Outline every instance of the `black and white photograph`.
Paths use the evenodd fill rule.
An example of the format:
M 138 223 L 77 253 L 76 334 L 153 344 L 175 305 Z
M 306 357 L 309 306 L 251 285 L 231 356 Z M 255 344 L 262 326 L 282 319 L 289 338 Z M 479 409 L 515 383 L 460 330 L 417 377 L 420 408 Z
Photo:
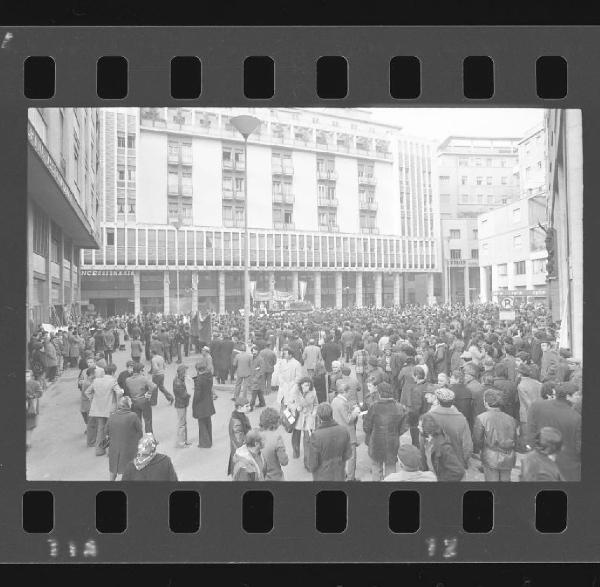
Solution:
M 26 480 L 31 481 L 160 481 L 539 482 L 581 480 L 583 313 L 583 163 L 581 110 L 512 108 L 211 108 L 194 107 L 29 108 L 27 168 Z

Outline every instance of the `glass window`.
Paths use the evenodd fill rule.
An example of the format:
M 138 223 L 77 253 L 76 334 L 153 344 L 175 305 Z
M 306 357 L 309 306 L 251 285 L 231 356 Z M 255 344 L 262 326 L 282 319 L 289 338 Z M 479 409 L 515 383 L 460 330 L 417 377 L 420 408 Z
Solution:
M 492 185 L 492 177 L 487 177 L 486 180 L 486 184 L 488 185 Z
M 478 253 L 479 252 L 478 249 L 471 249 L 471 259 L 477 260 L 479 256 Z
M 521 209 L 519 206 L 518 208 L 514 208 L 512 212 L 513 220 L 513 222 L 519 222 L 521 219 Z
M 136 135 L 134 134 L 128 134 L 127 139 L 127 145 L 129 149 L 133 149 L 135 148 L 136 140 Z
M 117 144 L 118 148 L 125 148 L 125 143 L 126 145 L 124 134 L 118 133 L 117 138 Z
M 507 264 L 499 264 L 498 267 L 498 275 L 501 276 L 506 276 L 507 274 Z
M 453 239 L 460 239 L 461 237 L 461 231 L 458 229 L 454 229 L 450 230 L 450 238 Z
M 476 184 L 478 185 L 482 185 L 483 183 L 483 177 L 477 177 L 476 180 Z
M 461 185 L 467 185 L 468 179 L 468 177 L 466 176 L 462 176 L 461 179 Z
M 526 263 L 523 259 L 523 261 L 519 261 L 514 263 L 515 275 L 524 275 L 526 272 Z
M 461 259 L 462 256 L 461 249 L 451 249 L 450 252 L 450 258 L 453 259 Z
M 114 230 L 112 229 L 107 229 L 106 232 L 106 243 L 109 247 L 110 246 L 114 245 Z
M 517 235 L 513 237 L 513 245 L 515 249 L 520 249 L 522 246 L 522 237 L 521 235 Z

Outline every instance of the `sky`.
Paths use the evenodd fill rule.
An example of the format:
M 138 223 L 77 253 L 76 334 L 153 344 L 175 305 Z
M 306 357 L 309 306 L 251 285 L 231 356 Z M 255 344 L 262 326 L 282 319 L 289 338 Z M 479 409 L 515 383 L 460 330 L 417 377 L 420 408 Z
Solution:
M 460 135 L 488 137 L 519 137 L 524 135 L 527 130 L 543 121 L 544 109 L 525 108 L 399 108 L 371 108 L 373 121 L 401 126 L 407 134 L 419 137 L 441 141 L 450 135 Z

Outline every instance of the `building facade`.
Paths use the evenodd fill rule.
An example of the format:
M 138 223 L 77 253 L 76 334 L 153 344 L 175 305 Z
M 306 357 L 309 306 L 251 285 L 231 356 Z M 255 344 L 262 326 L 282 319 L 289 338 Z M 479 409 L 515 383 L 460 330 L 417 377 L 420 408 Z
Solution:
M 441 296 L 438 197 L 433 143 L 405 136 L 399 128 L 370 121 L 368 112 L 357 110 L 334 112 L 321 109 L 210 109 L 146 108 L 104 110 L 101 115 L 104 193 L 101 229 L 102 248 L 82 253 L 83 297 L 101 313 L 152 311 L 177 312 L 196 311 L 200 305 L 222 313 L 243 307 L 244 215 L 248 213 L 251 292 L 258 298 L 270 292 L 272 298 L 302 299 L 319 307 L 370 306 L 433 302 L 436 295 Z M 241 113 L 255 115 L 262 123 L 249 138 L 246 162 L 242 137 L 228 121 Z
M 547 225 L 550 232 L 548 242 L 548 300 L 553 320 L 561 320 L 560 346 L 570 348 L 576 358 L 582 359 L 583 355 L 583 155 L 581 110 L 567 109 L 546 110 L 544 120 L 548 153 L 548 192 Z
M 28 271 L 27 296 L 28 334 L 41 323 L 61 324 L 71 315 L 80 314 L 80 251 L 97 249 L 100 244 L 99 220 L 100 208 L 99 177 L 101 173 L 101 162 L 97 146 L 99 126 L 98 111 L 93 108 L 30 108 L 28 114 L 28 156 L 27 185 L 28 207 Z
M 544 125 L 540 124 L 526 132 L 518 144 L 518 176 L 520 198 L 478 217 L 479 254 L 481 295 L 481 301 L 498 301 L 498 297 L 509 290 L 519 302 L 546 302 L 546 271 L 547 253 L 545 243 L 546 227 L 547 181 L 547 151 Z
M 491 138 L 450 136 L 439 145 L 437 152 L 444 284 L 444 300 L 454 303 L 468 303 L 478 301 L 480 297 L 479 244 L 477 217 L 491 208 L 502 206 L 519 198 L 518 158 L 518 138 Z

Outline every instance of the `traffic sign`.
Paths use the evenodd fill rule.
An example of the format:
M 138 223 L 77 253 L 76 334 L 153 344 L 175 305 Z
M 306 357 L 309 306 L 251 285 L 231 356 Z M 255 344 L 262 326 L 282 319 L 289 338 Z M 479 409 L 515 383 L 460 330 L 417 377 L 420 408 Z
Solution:
M 513 321 L 514 322 L 516 318 L 516 314 L 514 310 L 501 310 L 499 313 L 499 320 L 509 321 Z
M 500 305 L 503 310 L 512 310 L 513 308 L 513 303 L 514 301 L 512 297 L 503 297 L 500 302 Z

